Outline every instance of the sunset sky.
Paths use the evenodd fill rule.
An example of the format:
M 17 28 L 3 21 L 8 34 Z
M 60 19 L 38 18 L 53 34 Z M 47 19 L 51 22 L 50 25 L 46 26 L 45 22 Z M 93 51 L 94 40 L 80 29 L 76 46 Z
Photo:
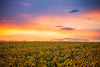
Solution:
M 94 40 L 100 41 L 100 0 L 0 0 L 0 40 L 13 41 L 21 41 L 25 40 L 30 41 L 44 41 L 58 39 L 69 39 L 67 38 L 74 39 L 79 39 Z

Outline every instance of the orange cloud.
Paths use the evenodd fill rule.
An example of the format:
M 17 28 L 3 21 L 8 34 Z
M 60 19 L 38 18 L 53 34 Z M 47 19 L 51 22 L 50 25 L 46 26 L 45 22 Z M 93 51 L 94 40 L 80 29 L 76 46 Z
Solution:
M 56 38 L 62 38 L 66 37 L 66 35 L 55 31 L 43 31 L 35 30 L 31 30 L 17 29 L 7 29 L 9 30 L 5 29 L 0 32 L 1 33 L 0 36 L 0 40 L 17 40 L 15 39 L 20 40 L 30 40 L 28 41 L 33 40 L 48 40 Z M 55 35 L 56 35 L 56 36 L 55 37 Z
M 73 38 L 88 39 L 95 38 L 99 36 L 100 32 L 96 30 L 99 30 L 100 29 L 99 25 L 100 27 L 100 18 L 99 20 L 100 15 L 99 14 L 100 12 L 92 12 L 90 13 L 78 15 L 73 16 L 72 14 L 67 16 L 68 15 L 64 16 L 55 16 L 51 15 L 53 16 L 49 15 L 47 17 L 47 15 L 35 17 L 33 17 L 28 14 L 28 16 L 26 15 L 23 16 L 28 17 L 29 17 L 25 24 L 21 25 L 17 25 L 12 23 L 13 24 L 9 23 L 5 23 L 9 21 L 6 20 L 2 20 L 2 22 L 4 23 L 0 24 L 0 40 L 17 40 L 15 39 L 20 40 L 47 40 L 57 39 L 68 38 Z M 75 30 L 63 30 L 60 28 L 72 28 Z M 54 27 L 56 26 L 62 26 L 60 27 Z M 92 18 L 90 19 L 85 19 L 87 18 Z M 10 22 L 14 22 L 12 21 L 10 20 Z
M 33 30 L 31 29 L 20 29 L 22 28 L 19 29 L 15 28 L 17 29 L 12 28 L 8 28 L 8 30 L 6 27 L 5 29 L 1 29 L 0 32 L 1 33 L 0 36 L 0 40 L 26 40 L 30 41 L 35 40 L 50 40 L 55 39 L 70 38 L 76 38 L 80 39 L 78 38 L 83 39 L 90 39 L 94 37 L 98 37 L 100 33 L 100 32 L 96 31 L 82 30 L 72 30 L 74 31 L 69 30 L 65 31 L 67 30 L 44 30 L 46 29 L 42 30 L 40 30 L 36 29 L 38 30 L 34 29 Z
M 52 15 L 48 15 L 40 16 L 33 18 L 34 19 L 29 21 L 34 21 L 31 23 L 35 22 L 33 23 L 38 23 L 38 24 L 47 26 L 50 27 L 48 26 L 53 27 L 60 25 L 60 26 L 69 27 L 77 29 L 81 30 L 79 29 L 86 30 L 84 29 L 89 30 L 96 30 L 100 29 L 100 23 L 99 23 L 100 21 L 99 16 L 100 18 L 100 12 L 96 11 L 98 12 L 92 12 L 83 14 L 75 15 L 71 15 L 73 14 L 69 15 L 57 16 Z M 89 18 L 91 19 L 88 19 Z

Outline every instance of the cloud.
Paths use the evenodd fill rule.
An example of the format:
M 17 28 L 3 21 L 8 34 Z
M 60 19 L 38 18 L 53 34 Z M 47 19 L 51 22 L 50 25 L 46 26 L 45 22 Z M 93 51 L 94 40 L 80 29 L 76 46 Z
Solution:
M 100 40 L 100 35 L 95 35 L 97 36 L 92 37 L 93 40 Z M 99 33 L 100 33 L 100 32 L 99 31 Z
M 0 23 L 1 27 L 3 25 L 20 25 L 24 23 L 25 22 L 19 22 L 12 19 L 2 18 L 0 18 Z
M 86 18 L 89 20 L 91 20 L 91 18 Z
M 27 13 L 25 14 L 21 14 L 22 17 L 29 18 L 33 17 L 32 14 Z
M 15 22 L 12 20 L 4 19 L 0 19 L 0 24 L 3 24 L 7 23 L 5 24 L 10 23 L 8 24 Z
M 74 28 L 70 28 L 66 27 L 67 28 L 60 28 L 63 30 L 76 30 Z
M 78 9 L 74 9 L 71 11 L 68 12 L 71 13 L 79 12 L 79 10 Z
M 84 39 L 74 38 L 65 38 L 61 39 L 54 39 L 50 41 L 90 41 L 88 39 Z
M 57 27 L 64 27 L 62 26 L 58 25 L 60 26 L 54 26 Z
M 100 40 L 100 36 L 99 37 L 95 37 L 92 39 L 99 40 Z
M 30 6 L 32 4 L 21 2 L 17 2 L 20 4 L 26 6 Z
M 87 39 L 72 39 L 69 41 L 90 41 Z

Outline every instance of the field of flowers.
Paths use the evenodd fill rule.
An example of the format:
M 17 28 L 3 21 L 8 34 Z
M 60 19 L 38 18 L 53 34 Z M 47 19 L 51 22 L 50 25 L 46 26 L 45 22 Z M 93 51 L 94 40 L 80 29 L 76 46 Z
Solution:
M 100 42 L 0 42 L 0 67 L 100 67 Z

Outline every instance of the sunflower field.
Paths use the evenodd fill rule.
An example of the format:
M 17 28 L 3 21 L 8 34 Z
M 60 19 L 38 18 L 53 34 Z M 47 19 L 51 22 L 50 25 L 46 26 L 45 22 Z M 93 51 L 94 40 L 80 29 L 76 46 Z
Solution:
M 43 42 L 38 41 L 34 42 L 0 42 L 0 67 L 100 67 L 100 42 Z

